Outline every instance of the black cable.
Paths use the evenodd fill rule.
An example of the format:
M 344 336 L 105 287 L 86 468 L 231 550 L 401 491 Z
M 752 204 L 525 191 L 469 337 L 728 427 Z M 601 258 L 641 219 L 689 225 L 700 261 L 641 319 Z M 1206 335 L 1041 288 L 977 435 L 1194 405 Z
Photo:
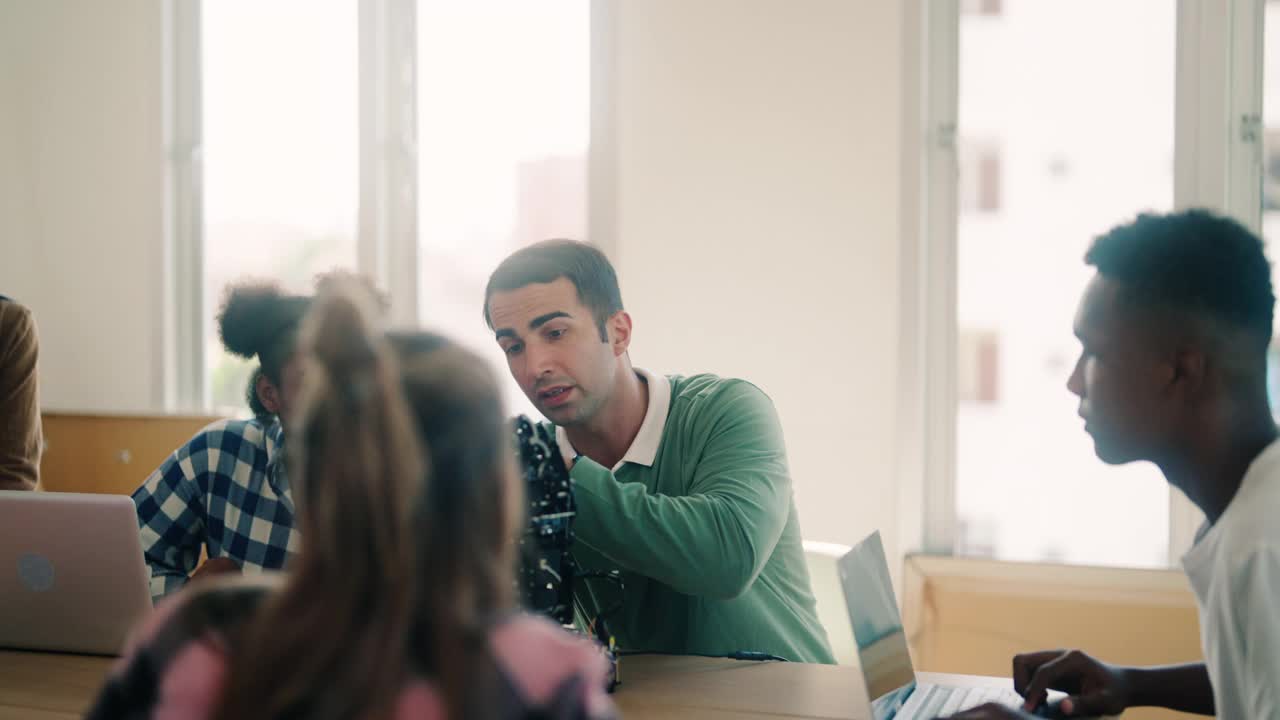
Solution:
M 598 579 L 607 580 L 616 584 L 620 592 L 625 591 L 625 584 L 620 574 L 616 571 L 602 572 L 604 571 L 590 571 L 577 574 L 577 578 L 585 580 Z M 624 605 L 621 599 L 595 615 L 597 620 L 603 620 L 620 611 Z

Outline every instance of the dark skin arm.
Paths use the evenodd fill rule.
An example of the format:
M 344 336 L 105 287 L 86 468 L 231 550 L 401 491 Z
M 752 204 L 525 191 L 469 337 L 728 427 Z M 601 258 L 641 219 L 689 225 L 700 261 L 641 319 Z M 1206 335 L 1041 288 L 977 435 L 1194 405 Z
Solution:
M 1185 712 L 1207 715 L 1215 714 L 1212 689 L 1204 663 L 1142 668 L 1126 668 L 1103 663 L 1079 651 L 1052 650 L 1018 655 L 1013 661 L 1014 689 L 1026 699 L 1023 710 L 1016 710 L 996 705 L 987 705 L 952 716 L 958 720 L 1001 720 L 1033 718 L 1027 711 L 1044 704 L 1049 689 L 1069 693 L 1057 709 L 1066 717 L 1108 715 L 1118 715 L 1128 708 L 1142 706 L 1157 706 Z
M 1027 707 L 1034 707 L 1043 702 L 1050 688 L 1069 693 L 1061 707 L 1067 716 L 1083 715 L 1118 714 L 1127 708 L 1141 706 L 1157 706 L 1185 712 L 1209 715 L 1214 714 L 1212 689 L 1206 668 L 1203 663 L 1143 668 L 1125 668 L 1103 663 L 1079 651 L 1056 650 L 1024 654 L 1015 657 L 1013 665 L 1015 689 L 1027 699 Z

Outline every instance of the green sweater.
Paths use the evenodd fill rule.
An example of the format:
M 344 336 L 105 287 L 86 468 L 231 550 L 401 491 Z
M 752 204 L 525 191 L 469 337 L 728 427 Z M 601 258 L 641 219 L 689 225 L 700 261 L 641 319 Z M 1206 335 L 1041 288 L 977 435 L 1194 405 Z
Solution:
M 573 466 L 577 505 L 575 556 L 583 571 L 622 570 L 625 592 L 602 580 L 580 580 L 578 594 L 593 615 L 621 601 L 621 607 L 608 621 L 623 650 L 722 655 L 738 651 L 762 651 L 795 661 L 833 663 L 833 658 L 824 629 L 818 620 L 804 556 L 781 428 L 770 398 L 748 382 L 700 374 L 692 377 L 671 376 L 671 406 L 652 467 L 627 462 L 614 472 L 583 456 Z

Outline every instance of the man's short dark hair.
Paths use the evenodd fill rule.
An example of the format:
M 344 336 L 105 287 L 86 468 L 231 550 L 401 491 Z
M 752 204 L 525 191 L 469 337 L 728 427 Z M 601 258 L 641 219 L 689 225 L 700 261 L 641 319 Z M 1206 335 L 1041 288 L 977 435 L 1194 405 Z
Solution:
M 1201 312 L 1214 321 L 1249 332 L 1266 348 L 1272 336 L 1274 304 L 1271 270 L 1261 239 L 1235 220 L 1200 209 L 1167 214 L 1141 214 L 1134 221 L 1117 227 L 1097 238 L 1084 257 L 1087 264 L 1096 267 L 1100 274 L 1123 284 L 1129 297 L 1138 301 L 1186 311 Z
M 490 276 L 486 289 L 483 309 L 485 322 L 491 330 L 493 325 L 489 312 L 489 301 L 494 293 L 515 290 L 533 284 L 551 283 L 562 277 L 569 279 L 575 287 L 580 301 L 591 310 L 602 340 L 607 342 L 608 336 L 606 326 L 608 319 L 624 308 L 615 271 L 605 254 L 591 244 L 572 240 L 556 239 L 541 242 L 522 248 L 505 259 Z

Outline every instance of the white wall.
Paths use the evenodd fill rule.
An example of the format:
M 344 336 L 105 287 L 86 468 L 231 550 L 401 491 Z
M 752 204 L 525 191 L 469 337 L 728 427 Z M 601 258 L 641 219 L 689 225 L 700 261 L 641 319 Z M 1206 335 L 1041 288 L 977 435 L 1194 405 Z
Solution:
M 636 323 L 632 357 L 637 365 L 663 371 L 708 372 L 750 378 L 773 397 L 784 423 L 804 531 L 808 538 L 850 543 L 876 527 L 884 528 L 890 557 L 897 551 L 894 465 L 897 389 L 902 10 L 897 3 L 838 0 L 619 0 L 607 4 L 611 20 L 609 160 L 598 165 L 614 174 L 592 206 L 610 209 L 612 222 L 592 222 L 618 264 L 624 300 Z
M 35 310 L 41 338 L 42 401 L 47 408 L 97 410 L 155 410 L 161 404 L 155 348 L 161 329 L 158 283 L 162 226 L 161 57 L 159 0 L 0 0 L 0 292 L 20 299 Z

